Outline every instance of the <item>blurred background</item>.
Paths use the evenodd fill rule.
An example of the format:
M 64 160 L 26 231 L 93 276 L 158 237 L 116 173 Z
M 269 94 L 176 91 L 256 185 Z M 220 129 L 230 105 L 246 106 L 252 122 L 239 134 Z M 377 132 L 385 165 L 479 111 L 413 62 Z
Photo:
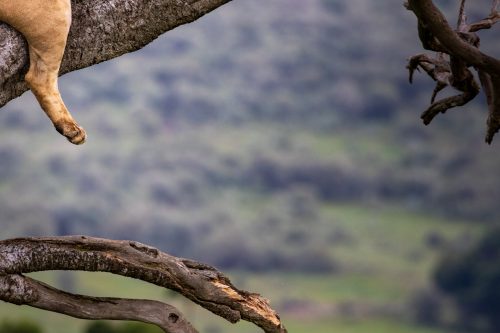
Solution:
M 0 113 L 0 198 L 1 238 L 79 234 L 118 239 L 134 239 L 157 247 L 171 254 L 213 264 L 228 274 L 238 287 L 263 294 L 279 312 L 290 332 L 392 333 L 500 332 L 500 233 L 494 229 L 499 216 L 500 137 L 489 147 L 483 142 L 487 109 L 482 98 L 467 106 L 437 117 L 429 127 L 422 126 L 419 115 L 428 105 L 434 82 L 420 74 L 411 87 L 405 67 L 408 56 L 422 52 L 417 34 L 415 17 L 403 8 L 402 1 L 330 0 L 235 0 L 198 21 L 171 31 L 140 51 L 62 77 L 60 84 L 64 99 L 90 138 L 81 148 L 67 143 L 54 129 L 29 92 L 5 106 Z M 245 324 L 231 325 L 170 292 L 138 282 L 105 274 L 49 272 L 34 275 L 65 290 L 93 295 L 155 298 L 177 305 L 202 333 L 259 332 L 258 328 Z M 0 333 L 139 333 L 158 332 L 152 327 L 126 323 L 90 322 L 3 303 L 0 307 Z M 482 35 L 484 48 L 498 57 L 500 49 L 495 29 Z M 470 17 L 485 17 L 489 12 L 491 0 L 469 2 Z M 436 1 L 455 23 L 458 1 Z

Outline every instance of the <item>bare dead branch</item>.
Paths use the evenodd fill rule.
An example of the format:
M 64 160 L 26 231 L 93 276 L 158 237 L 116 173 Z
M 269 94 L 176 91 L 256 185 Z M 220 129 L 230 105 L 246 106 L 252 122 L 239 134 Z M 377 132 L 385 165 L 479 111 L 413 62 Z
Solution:
M 431 104 L 427 110 L 422 113 L 421 118 L 426 126 L 430 124 L 434 117 L 440 113 L 444 113 L 448 110 L 452 108 L 464 105 L 474 98 L 479 92 L 479 85 L 476 83 L 472 74 L 462 61 L 450 59 L 450 60 L 445 59 L 443 55 L 439 54 L 437 58 L 432 58 L 424 54 L 420 54 L 410 58 L 407 67 L 410 73 L 410 82 L 412 82 L 413 74 L 416 68 L 421 68 L 436 82 L 436 86 L 431 97 Z M 435 101 L 437 94 L 447 86 L 451 86 L 462 93 L 458 95 L 449 97 Z
M 414 56 L 410 57 L 408 63 L 407 68 L 410 74 L 409 78 L 409 82 L 412 83 L 414 71 L 420 67 L 435 81 L 446 86 L 450 84 L 450 79 L 451 71 L 450 66 L 448 61 L 443 58 L 441 52 L 436 58 L 432 58 L 425 54 L 421 54 Z
M 496 12 L 494 12 L 487 17 L 478 22 L 474 23 L 469 26 L 469 31 L 471 32 L 475 32 L 486 29 L 489 29 L 498 22 L 500 21 L 500 13 Z
M 12 274 L 0 276 L 0 299 L 19 305 L 26 305 L 83 319 L 102 320 L 133 320 L 157 325 L 167 333 L 199 333 L 175 307 L 157 301 L 132 299 L 92 297 L 67 293 L 25 276 Z
M 131 241 L 118 241 L 80 236 L 37 238 L 23 238 L 0 241 L 0 275 L 9 276 L 38 271 L 51 270 L 75 270 L 107 272 L 138 279 L 176 291 L 205 308 L 233 323 L 243 319 L 254 323 L 269 333 L 285 333 L 286 331 L 275 311 L 270 308 L 268 301 L 256 294 L 237 289 L 228 278 L 211 266 L 185 259 L 174 257 L 146 245 Z M 34 294 L 31 290 L 24 294 Z
M 441 12 L 434 4 L 432 0 L 409 0 L 405 5 L 407 9 L 412 10 L 418 18 L 419 36 L 424 47 L 440 53 L 439 58 L 432 58 L 426 55 L 418 55 L 410 58 L 408 66 L 411 81 L 415 69 L 422 68 L 437 83 L 431 98 L 431 105 L 421 116 L 427 126 L 438 113 L 445 113 L 448 109 L 467 104 L 479 93 L 480 87 L 474 78 L 473 70 L 477 71 L 488 102 L 489 114 L 487 122 L 486 142 L 491 143 L 494 135 L 500 128 L 500 81 L 500 60 L 479 51 L 479 38 L 474 32 L 490 28 L 500 20 L 500 15 L 497 10 L 500 0 L 493 0 L 491 12 L 488 17 L 480 21 L 469 25 L 467 21 L 466 10 L 466 0 L 461 0 L 458 14 L 457 31 L 453 30 Z M 435 101 L 436 94 L 448 85 L 461 92 L 460 94 Z M 441 53 L 448 54 L 449 60 L 442 61 Z
M 489 29 L 500 20 L 500 14 L 498 11 L 498 7 L 500 4 L 500 0 L 493 0 L 492 3 L 492 7 L 489 16 L 483 19 L 478 22 L 471 24 L 469 28 L 469 31 L 474 32 L 485 29 Z
M 465 6 L 466 0 L 461 0 L 461 1 L 458 18 L 457 26 L 457 30 L 461 32 L 466 32 L 467 30 L 467 17 L 465 13 Z
M 449 109 L 464 105 L 474 98 L 476 96 L 471 94 L 467 92 L 466 93 L 444 98 L 431 104 L 431 105 L 427 110 L 422 113 L 421 118 L 426 126 L 427 125 L 430 124 L 434 117 L 440 113 L 446 113 Z
M 483 53 L 473 46 L 463 40 L 450 26 L 443 14 L 434 4 L 432 0 L 409 0 L 409 7 L 415 14 L 419 20 L 446 49 L 448 54 L 452 54 L 459 57 L 469 65 L 470 65 L 487 72 L 495 72 L 500 73 L 500 61 L 497 59 Z

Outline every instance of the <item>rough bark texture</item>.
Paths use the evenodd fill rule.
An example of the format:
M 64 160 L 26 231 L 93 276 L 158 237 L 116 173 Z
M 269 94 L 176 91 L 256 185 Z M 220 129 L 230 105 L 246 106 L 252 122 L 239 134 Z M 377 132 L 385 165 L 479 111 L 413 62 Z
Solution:
M 0 299 L 15 304 L 24 304 L 85 319 L 128 319 L 152 323 L 159 326 L 166 332 L 197 332 L 178 310 L 166 304 L 145 300 L 134 300 L 90 297 L 66 293 L 29 278 L 24 277 L 21 273 L 49 270 L 73 270 L 106 272 L 143 280 L 178 292 L 196 303 L 233 323 L 243 319 L 253 323 L 270 333 L 282 333 L 286 332 L 278 315 L 260 295 L 237 289 L 226 276 L 212 267 L 195 261 L 174 257 L 146 245 L 132 241 L 117 241 L 80 236 L 70 237 L 38 238 L 24 238 L 0 241 Z
M 60 74 L 87 67 L 139 49 L 146 45 L 163 33 L 176 27 L 193 21 L 226 3 L 232 0 L 81 0 L 72 0 L 73 21 Z M 21 35 L 5 24 L 0 23 L 0 107 L 21 94 L 28 89 L 23 79 L 28 67 L 27 45 Z
M 466 8 L 466 0 L 460 0 L 457 28 L 453 29 L 439 9 L 431 0 L 409 0 L 405 5 L 410 10 L 414 12 L 418 19 L 418 25 L 419 37 L 425 49 L 437 52 L 437 58 L 421 54 L 410 58 L 408 66 L 410 73 L 410 83 L 415 69 L 422 68 L 437 83 L 432 95 L 430 107 L 421 115 L 425 125 L 429 124 L 436 115 L 455 107 L 464 105 L 473 99 L 479 92 L 480 86 L 476 81 L 472 69 L 476 70 L 487 99 L 489 112 L 485 142 L 491 143 L 495 134 L 500 128 L 500 60 L 479 51 L 479 38 L 476 32 L 483 29 L 489 29 L 500 20 L 500 14 L 497 10 L 500 0 L 493 0 L 490 14 L 482 20 L 471 24 L 467 23 Z M 448 85 L 461 92 L 458 95 L 435 101 L 436 94 Z
M 194 333 L 198 332 L 175 307 L 157 301 L 145 300 L 110 298 L 92 297 L 71 294 L 58 290 L 40 282 L 21 275 L 0 275 L 0 299 L 19 305 L 25 304 L 34 307 L 64 314 L 78 318 L 85 319 L 129 320 L 140 321 L 157 325 L 167 332 L 173 333 L 177 332 Z

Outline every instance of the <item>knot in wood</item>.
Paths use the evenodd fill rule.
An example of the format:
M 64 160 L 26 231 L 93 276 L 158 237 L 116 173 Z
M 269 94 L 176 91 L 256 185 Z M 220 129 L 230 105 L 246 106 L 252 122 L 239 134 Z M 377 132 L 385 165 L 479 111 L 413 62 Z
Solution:
M 0 276 L 0 299 L 4 300 L 4 301 L 18 305 L 26 304 L 30 304 L 37 301 L 39 298 L 37 291 L 31 286 L 29 284 L 23 276 L 11 274 L 12 275 L 8 275 Z
M 129 245 L 136 250 L 149 256 L 155 258 L 157 258 L 159 254 L 159 250 L 153 247 L 148 246 L 138 242 L 132 241 L 128 243 L 130 244 Z

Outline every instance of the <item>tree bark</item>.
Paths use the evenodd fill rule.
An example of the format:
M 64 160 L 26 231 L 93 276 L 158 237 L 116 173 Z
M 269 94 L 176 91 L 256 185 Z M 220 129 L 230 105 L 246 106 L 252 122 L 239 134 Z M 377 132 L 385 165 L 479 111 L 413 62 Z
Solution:
M 165 32 L 183 24 L 189 23 L 232 0 L 81 0 L 72 0 L 72 25 L 60 73 L 61 75 L 65 73 L 90 66 L 142 48 Z M 22 35 L 4 23 L 0 23 L 0 107 L 29 89 L 24 81 L 24 75 L 28 68 L 28 59 L 27 46 Z
M 74 270 L 107 272 L 141 280 L 176 291 L 203 307 L 233 323 L 243 319 L 256 324 L 268 333 L 287 333 L 276 311 L 271 309 L 267 300 L 256 294 L 237 289 L 227 277 L 213 267 L 191 260 L 174 257 L 146 245 L 132 241 L 118 241 L 80 236 L 37 238 L 23 238 L 0 241 L 0 299 L 15 304 L 23 304 L 84 319 L 111 319 L 134 320 L 156 324 L 166 332 L 197 332 L 176 308 L 157 301 L 91 297 L 67 293 L 21 275 L 25 273 L 48 270 Z
M 459 11 L 457 28 L 453 29 L 439 9 L 432 0 L 409 0 L 404 4 L 409 10 L 413 11 L 418 20 L 419 37 L 424 48 L 438 53 L 436 58 L 421 54 L 410 58 L 407 68 L 410 72 L 410 83 L 415 69 L 421 68 L 437 82 L 431 100 L 431 104 L 421 117 L 426 125 L 430 123 L 438 113 L 443 113 L 452 108 L 465 105 L 477 96 L 481 86 L 485 93 L 489 111 L 485 141 L 490 145 L 494 136 L 500 129 L 500 60 L 484 53 L 479 50 L 480 40 L 476 32 L 490 28 L 496 23 L 500 21 L 499 0 L 492 0 L 492 6 L 489 15 L 480 21 L 471 24 L 467 23 L 466 6 L 466 0 L 461 0 Z M 461 94 L 434 101 L 438 92 L 443 90 L 448 85 L 458 90 Z M 476 81 L 475 77 L 480 77 L 480 86 Z M 474 69 L 477 73 L 473 74 Z M 447 58 L 442 55 L 446 54 Z
M 500 73 L 500 60 L 497 59 L 483 53 L 476 47 L 471 45 L 458 36 L 456 31 L 452 29 L 444 16 L 431 0 L 409 0 L 409 7 L 421 21 L 432 33 L 446 49 L 446 53 L 459 57 L 470 65 L 487 72 L 493 72 Z M 469 28 L 467 32 L 472 30 Z

